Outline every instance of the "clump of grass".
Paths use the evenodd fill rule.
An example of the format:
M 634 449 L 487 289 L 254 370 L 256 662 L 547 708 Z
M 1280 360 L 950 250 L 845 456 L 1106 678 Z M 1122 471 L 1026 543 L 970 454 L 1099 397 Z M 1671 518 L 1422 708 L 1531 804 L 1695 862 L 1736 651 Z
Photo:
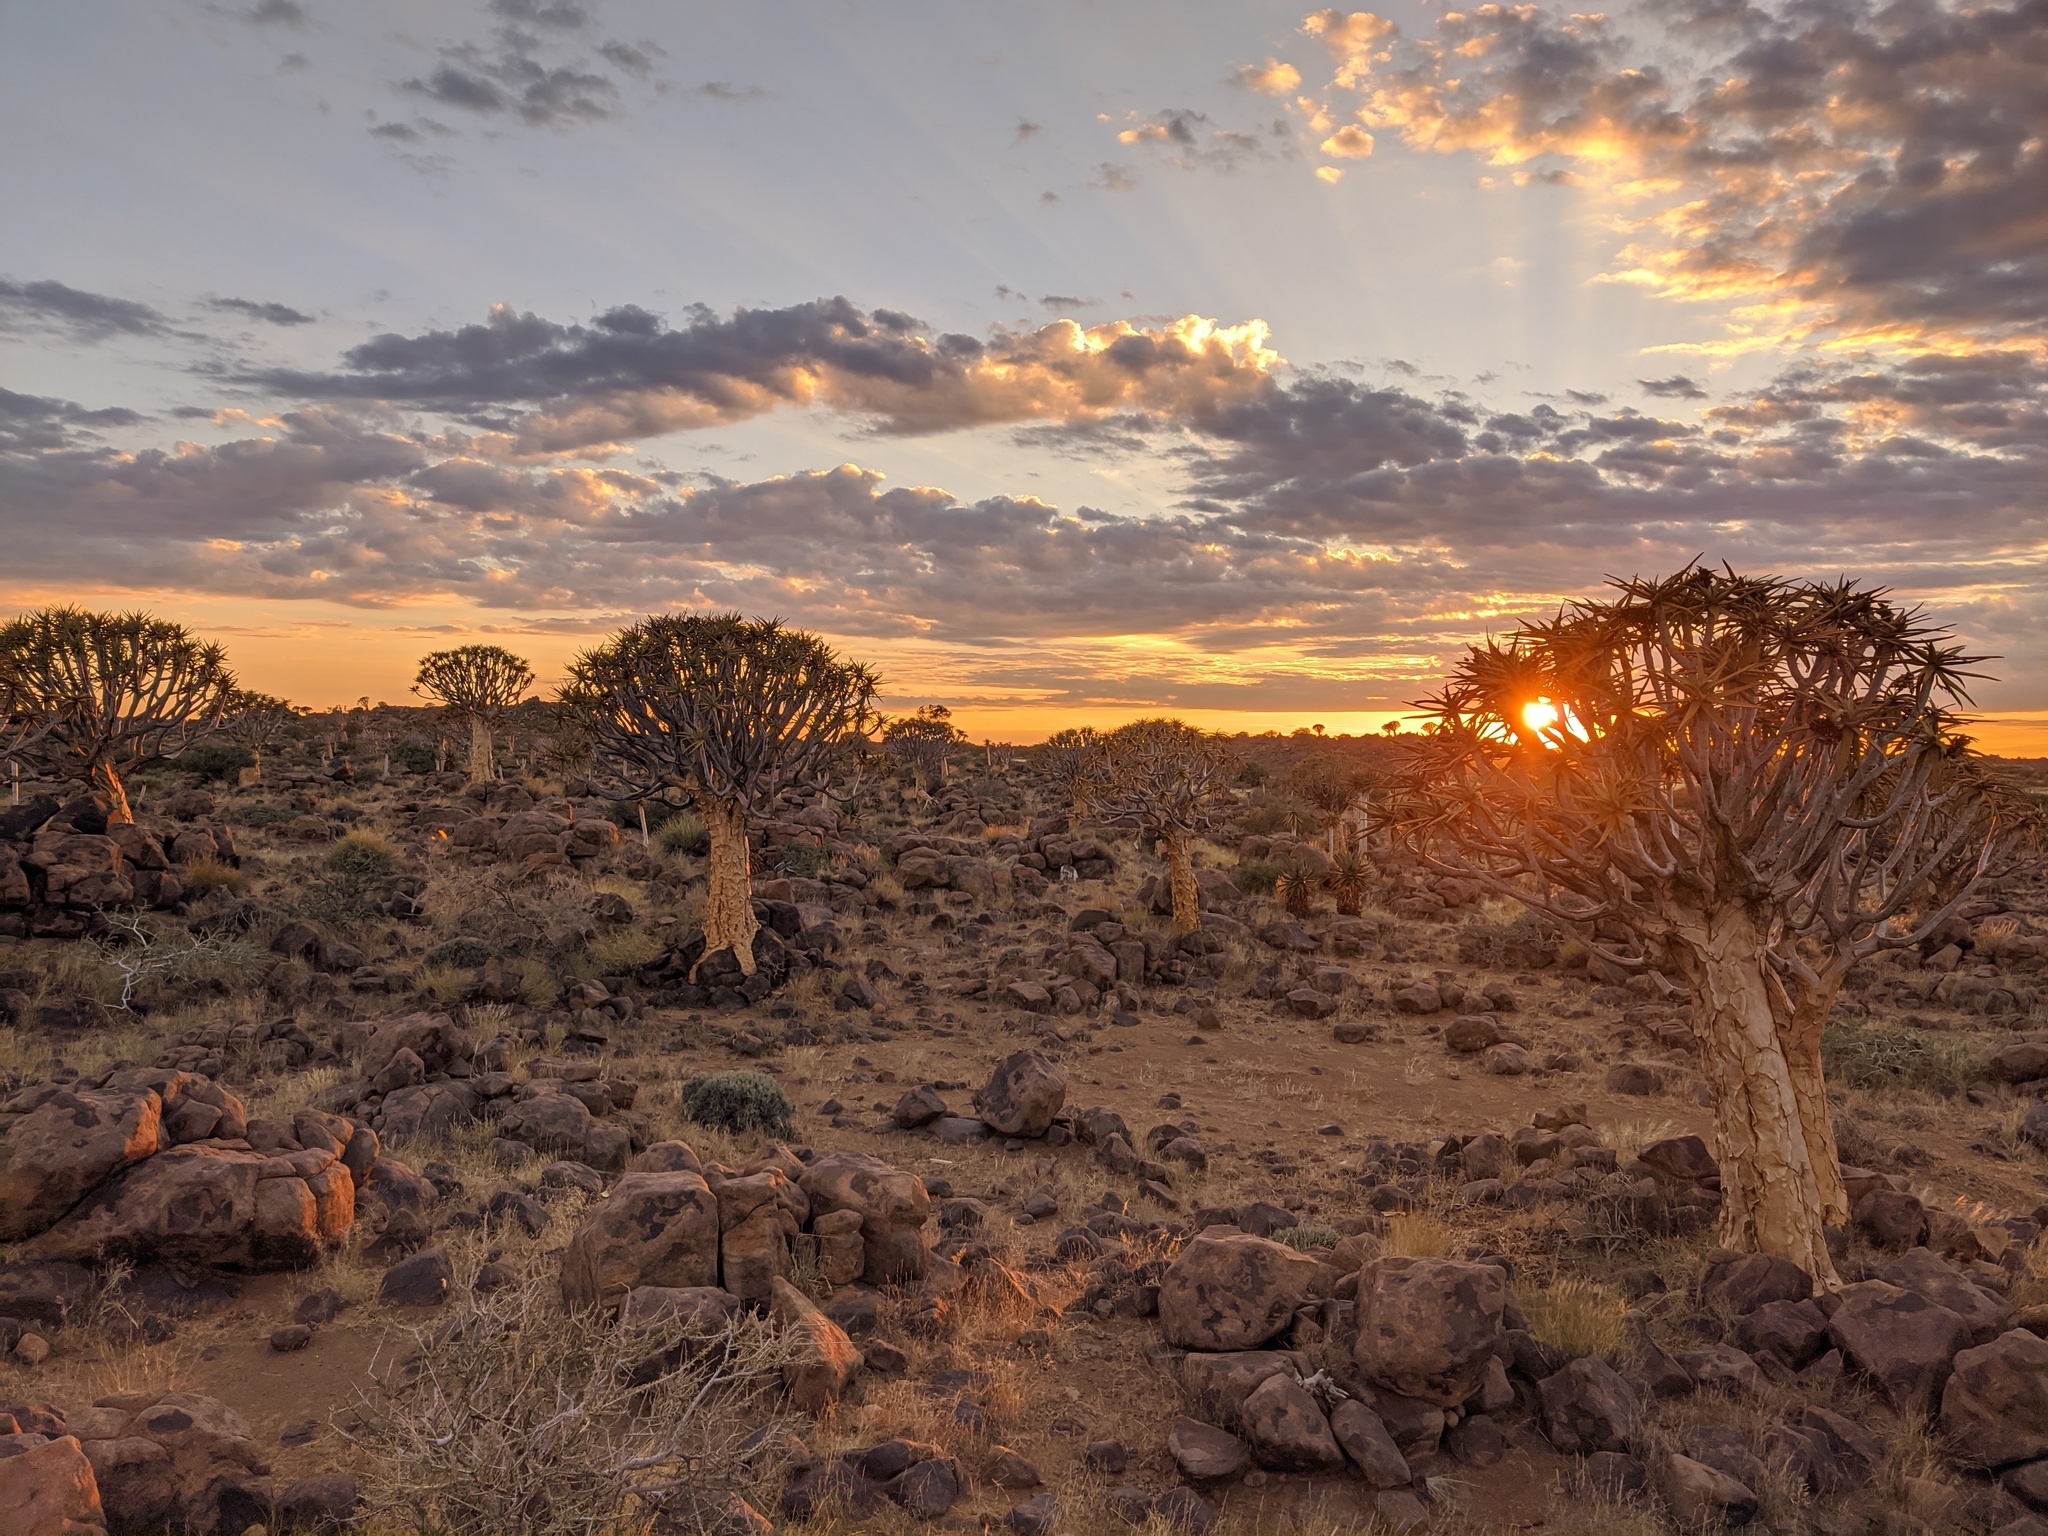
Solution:
M 1527 1288 L 1519 1298 L 1531 1332 L 1537 1339 L 1574 1357 L 1584 1355 L 1611 1356 L 1622 1348 L 1627 1336 L 1626 1302 L 1600 1285 L 1575 1276 L 1558 1276 L 1543 1288 Z
M 1446 1224 L 1429 1212 L 1392 1212 L 1388 1217 L 1383 1249 L 1386 1254 L 1417 1257 L 1439 1257 L 1450 1252 L 1456 1238 Z
M 660 939 L 645 931 L 628 928 L 597 935 L 588 941 L 586 948 L 591 959 L 606 972 L 634 969 L 649 964 L 663 953 L 666 947 Z
M 1822 1031 L 1823 1068 L 1831 1082 L 1862 1089 L 1909 1088 L 1953 1098 L 1964 1091 L 1974 1076 L 1974 1064 L 1965 1048 L 1945 1042 L 1937 1046 L 1916 1031 L 1832 1024 Z
M 795 877 L 813 879 L 820 878 L 831 866 L 831 856 L 825 849 L 808 843 L 791 842 L 781 844 L 777 851 L 780 866 L 787 874 Z
M 451 1005 L 460 1000 L 471 981 L 467 969 L 441 964 L 422 966 L 415 971 L 412 984 L 415 991 L 422 993 L 443 1004 Z
M 692 1077 L 680 1090 L 681 1107 L 690 1121 L 738 1134 L 753 1129 L 777 1136 L 788 1135 L 791 1129 L 791 1107 L 779 1084 L 759 1071 L 736 1071 Z
M 430 950 L 424 959 L 431 966 L 472 969 L 485 963 L 496 952 L 492 946 L 479 939 L 464 936 L 448 940 Z
M 1280 1229 L 1273 1234 L 1275 1240 L 1287 1246 L 1304 1251 L 1320 1251 L 1335 1248 L 1343 1235 L 1331 1226 L 1317 1224 L 1301 1224 Z
M 189 890 L 199 897 L 221 889 L 237 895 L 245 892 L 251 883 L 249 877 L 241 870 L 216 857 L 204 857 L 190 860 L 182 869 L 182 879 Z
M 669 815 L 651 830 L 655 845 L 665 853 L 671 855 L 698 854 L 708 849 L 708 835 L 702 819 L 693 812 L 685 810 Z

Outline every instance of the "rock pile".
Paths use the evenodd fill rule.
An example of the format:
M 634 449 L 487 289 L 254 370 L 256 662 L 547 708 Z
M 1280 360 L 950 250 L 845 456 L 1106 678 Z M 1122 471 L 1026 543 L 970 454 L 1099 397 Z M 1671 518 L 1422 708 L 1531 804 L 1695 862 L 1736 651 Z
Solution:
M 203 1076 L 158 1068 L 123 1068 L 83 1088 L 44 1084 L 19 1095 L 0 1110 L 0 1238 L 23 1241 L 27 1258 L 97 1262 L 112 1258 L 258 1269 L 293 1267 L 312 1262 L 345 1235 L 355 1220 L 356 1192 L 378 1163 L 379 1139 L 369 1127 L 314 1109 L 301 1110 L 290 1122 L 249 1119 L 239 1097 Z
M 172 799 L 173 812 L 191 811 L 187 819 L 108 824 L 108 801 L 94 794 L 62 802 L 54 794 L 39 794 L 0 813 L 0 934 L 73 939 L 87 933 L 95 913 L 112 909 L 180 907 L 189 893 L 182 869 L 198 859 L 240 862 L 227 824 L 203 819 L 212 815 L 212 798 L 202 793 Z

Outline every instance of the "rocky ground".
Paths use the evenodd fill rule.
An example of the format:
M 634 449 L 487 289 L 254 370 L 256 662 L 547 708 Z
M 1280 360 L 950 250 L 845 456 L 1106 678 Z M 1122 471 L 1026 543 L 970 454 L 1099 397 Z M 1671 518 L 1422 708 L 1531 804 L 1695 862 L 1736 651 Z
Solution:
M 418 1372 L 511 1306 L 659 1343 L 768 1317 L 777 1390 L 748 1409 L 770 1431 L 731 1451 L 730 1528 L 1113 1530 L 1135 1525 L 1639 1531 L 1755 1521 L 1775 1531 L 2047 1530 L 2048 1306 L 2043 1250 L 2048 1031 L 2037 1031 L 2048 902 L 2038 878 L 2002 882 L 1924 950 L 1859 974 L 1827 1043 L 1855 1217 L 1837 1256 L 1848 1290 L 1816 1299 L 1799 1271 L 1713 1252 L 1717 1188 L 1683 1006 L 1498 905 L 1385 857 L 1360 914 L 1283 912 L 1266 893 L 1274 868 L 1326 866 L 1317 843 L 1274 832 L 1261 795 L 1203 851 L 1204 930 L 1172 936 L 1156 862 L 1122 833 L 1069 826 L 1021 762 L 960 777 L 934 801 L 881 785 L 844 821 L 830 806 L 790 804 L 761 833 L 758 975 L 692 966 L 703 860 L 687 823 L 656 831 L 561 780 L 478 787 L 435 774 L 346 784 L 302 766 L 229 793 L 166 774 L 114 838 L 67 796 L 0 819 L 0 1434 L 0 1529 L 93 1530 L 82 1467 L 114 1529 L 413 1528 L 403 1508 Z M 790 1123 L 741 1130 L 702 1081 L 742 1070 L 780 1085 Z

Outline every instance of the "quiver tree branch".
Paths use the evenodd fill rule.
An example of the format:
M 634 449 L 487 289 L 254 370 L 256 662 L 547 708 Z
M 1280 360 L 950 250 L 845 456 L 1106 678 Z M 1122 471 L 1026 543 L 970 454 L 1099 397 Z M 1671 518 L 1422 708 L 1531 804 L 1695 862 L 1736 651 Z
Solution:
M 1073 820 L 1078 822 L 1090 812 L 1084 794 L 1103 738 L 1093 727 L 1065 728 L 1051 735 L 1038 749 L 1037 759 L 1053 793 L 1068 802 Z
M 1171 718 L 1137 720 L 1102 737 L 1075 789 L 1094 814 L 1108 821 L 1134 823 L 1144 838 L 1156 840 L 1168 866 L 1175 930 L 1189 933 L 1200 926 L 1199 898 L 1192 857 L 1194 839 L 1213 825 L 1219 813 L 1232 803 L 1229 788 L 1243 767 L 1238 755 L 1224 741 Z
M 851 757 L 871 716 L 877 678 L 866 666 L 841 658 L 818 637 L 771 620 L 687 613 L 651 617 L 576 659 L 561 693 L 560 704 L 579 724 L 595 754 L 637 797 L 676 792 L 694 804 L 712 840 L 705 931 L 707 954 L 729 947 L 747 975 L 755 969 L 748 825 L 786 791 L 806 794 L 822 790 Z
M 497 646 L 473 645 L 427 655 L 422 660 L 411 691 L 445 707 L 452 715 L 469 723 L 472 739 L 468 775 L 471 783 L 489 782 L 495 778 L 493 731 L 499 719 L 523 698 L 535 679 L 532 667 L 523 659 Z
M 1670 578 L 1616 582 L 1613 598 L 1576 604 L 1469 654 L 1427 708 L 1434 723 L 1409 749 L 1394 816 L 1403 842 L 1437 869 L 1474 879 L 1568 926 L 1609 959 L 1662 969 L 1690 988 L 1698 1053 L 1715 1094 L 1724 1246 L 1787 1256 L 1827 1285 L 1835 1279 L 1823 1231 L 1848 1219 L 1820 1068 L 1819 1033 L 1848 968 L 1876 951 L 1914 944 L 1960 908 L 1989 866 L 2039 818 L 1969 753 L 1955 713 L 1977 662 L 1920 615 L 1856 585 L 1755 579 L 1693 567 Z
M 197 641 L 183 626 L 142 614 L 102 614 L 69 608 L 53 608 L 26 615 L 0 627 L 0 695 L 10 717 L 35 722 L 15 750 L 58 776 L 83 780 L 107 796 L 112 822 L 133 821 L 123 779 L 137 767 L 171 757 L 217 729 L 236 685 L 222 646 Z

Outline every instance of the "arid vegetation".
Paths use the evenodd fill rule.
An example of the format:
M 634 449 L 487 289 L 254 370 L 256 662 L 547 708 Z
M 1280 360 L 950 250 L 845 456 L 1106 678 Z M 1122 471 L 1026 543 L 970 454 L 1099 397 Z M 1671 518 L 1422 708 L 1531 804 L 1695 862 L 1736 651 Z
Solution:
M 1854 590 L 1743 583 L 1696 573 L 1632 587 L 1474 655 L 1438 699 L 1437 731 L 1377 738 L 1216 737 L 1161 719 L 1004 752 L 964 747 L 944 714 L 877 719 L 872 674 L 804 633 L 727 614 L 647 620 L 585 655 L 560 698 L 493 704 L 487 770 L 443 756 L 443 708 L 299 710 L 237 691 L 218 652 L 166 632 L 182 717 L 157 729 L 147 667 L 94 696 L 4 673 L 22 795 L 0 824 L 0 1530 L 506 1531 L 1331 1530 L 2011 1531 L 2048 1509 L 2047 874 L 2029 837 L 2041 772 L 1973 756 L 1940 692 L 1967 665 L 1924 622 Z M 49 747 L 90 695 L 134 746 Z

